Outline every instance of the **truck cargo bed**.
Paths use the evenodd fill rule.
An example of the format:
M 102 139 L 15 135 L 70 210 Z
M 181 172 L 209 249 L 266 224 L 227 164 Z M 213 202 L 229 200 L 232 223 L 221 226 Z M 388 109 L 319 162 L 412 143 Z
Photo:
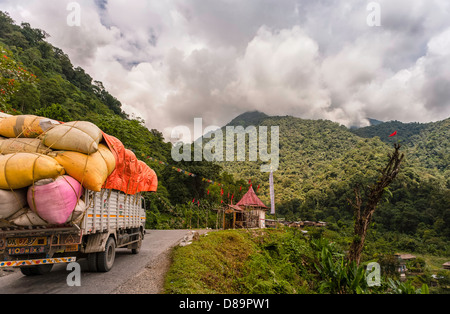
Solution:
M 12 225 L 3 225 L 0 229 L 0 268 L 7 267 L 34 265 L 41 263 L 48 264 L 73 261 L 80 256 L 90 255 L 105 251 L 105 245 L 112 236 L 115 247 L 127 247 L 132 250 L 138 251 L 145 232 L 145 210 L 142 206 L 144 201 L 140 194 L 128 195 L 120 191 L 104 189 L 100 192 L 86 190 L 83 198 L 87 207 L 78 225 L 72 222 L 62 225 L 20 227 Z
M 108 231 L 106 230 L 116 229 L 139 228 L 144 223 L 145 225 L 145 211 L 142 207 L 142 199 L 140 194 L 134 195 L 128 195 L 118 191 L 106 190 L 102 190 L 102 192 L 97 192 L 87 191 L 85 194 L 85 202 L 89 206 L 85 214 L 86 216 L 82 222 L 81 227 L 84 231 L 85 234 Z

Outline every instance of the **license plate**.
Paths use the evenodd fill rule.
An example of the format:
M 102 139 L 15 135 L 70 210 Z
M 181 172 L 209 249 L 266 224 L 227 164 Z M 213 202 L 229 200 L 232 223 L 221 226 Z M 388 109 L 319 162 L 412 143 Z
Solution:
M 47 237 L 30 237 L 28 238 L 8 238 L 7 241 L 7 247 L 22 247 L 39 246 L 43 246 L 47 245 Z
M 78 251 L 78 245 L 67 245 L 65 248 L 65 252 L 74 252 Z
M 34 254 L 45 253 L 45 246 L 35 246 L 31 247 L 21 247 L 11 248 L 7 248 L 7 251 L 9 255 L 15 255 Z

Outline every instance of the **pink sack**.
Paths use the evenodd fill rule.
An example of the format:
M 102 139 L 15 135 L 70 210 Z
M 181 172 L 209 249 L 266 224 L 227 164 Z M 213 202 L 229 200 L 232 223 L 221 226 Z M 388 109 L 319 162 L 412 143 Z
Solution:
M 50 224 L 64 224 L 77 206 L 77 203 L 83 192 L 83 189 L 78 181 L 69 176 L 60 176 L 53 182 L 41 185 L 37 181 L 35 185 L 28 187 L 27 198 L 28 204 L 32 210 L 38 214 L 43 219 Z

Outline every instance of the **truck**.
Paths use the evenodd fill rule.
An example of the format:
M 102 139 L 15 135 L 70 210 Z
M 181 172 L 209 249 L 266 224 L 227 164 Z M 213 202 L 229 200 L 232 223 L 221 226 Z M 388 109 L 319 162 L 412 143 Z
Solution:
M 11 225 L 0 227 L 0 268 L 13 267 L 19 267 L 21 272 L 27 276 L 40 275 L 50 272 L 54 264 L 75 262 L 83 258 L 87 259 L 89 272 L 107 272 L 111 270 L 114 264 L 116 248 L 128 248 L 132 254 L 138 254 L 145 234 L 145 223 L 146 219 L 145 202 L 140 192 L 133 195 L 111 189 L 102 189 L 99 193 L 86 189 L 83 196 L 86 207 L 81 220 L 78 224 L 73 222 L 61 225 L 20 227 Z

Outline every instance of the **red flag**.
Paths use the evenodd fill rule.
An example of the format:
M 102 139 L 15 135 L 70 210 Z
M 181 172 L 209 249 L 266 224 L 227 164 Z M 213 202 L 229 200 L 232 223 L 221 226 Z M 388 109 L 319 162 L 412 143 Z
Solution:
M 207 192 L 208 196 L 210 192 L 208 188 Z
M 242 187 L 241 185 L 240 188 L 240 192 L 242 188 Z
M 223 202 L 223 200 L 221 200 L 221 205 Z
M 389 134 L 389 137 L 393 137 L 393 136 L 397 135 L 397 131 L 393 132 L 390 136 Z
M 234 197 L 234 193 L 231 198 L 232 200 Z
M 195 197 L 192 201 L 193 204 L 195 200 Z
M 224 191 L 221 187 L 221 195 L 225 194 L 224 193 Z

